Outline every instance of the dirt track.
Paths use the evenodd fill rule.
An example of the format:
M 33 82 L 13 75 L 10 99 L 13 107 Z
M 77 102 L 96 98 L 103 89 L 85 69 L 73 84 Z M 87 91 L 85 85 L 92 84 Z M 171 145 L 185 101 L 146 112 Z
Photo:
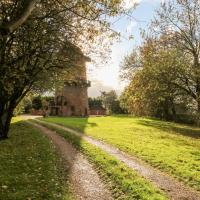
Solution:
M 113 200 L 112 196 L 109 190 L 107 190 L 105 186 L 92 166 L 83 155 L 75 150 L 75 148 L 63 138 L 55 133 L 55 132 L 38 124 L 27 122 L 34 126 L 40 129 L 47 137 L 51 139 L 53 143 L 59 151 L 65 163 L 64 163 L 66 167 L 70 169 L 70 178 L 73 191 L 74 195 L 75 195 L 76 199 L 83 200 Z
M 100 148 L 109 154 L 113 156 L 124 163 L 126 165 L 136 171 L 142 176 L 154 184 L 159 188 L 165 191 L 171 199 L 176 200 L 200 200 L 200 193 L 178 181 L 168 175 L 163 173 L 152 167 L 143 162 L 137 158 L 120 151 L 120 150 L 101 141 L 92 138 L 88 136 L 83 135 L 83 133 L 77 131 L 63 126 L 51 123 L 46 122 L 42 122 L 55 126 L 53 127 L 61 128 L 67 132 L 80 136 L 87 141 L 92 144 Z

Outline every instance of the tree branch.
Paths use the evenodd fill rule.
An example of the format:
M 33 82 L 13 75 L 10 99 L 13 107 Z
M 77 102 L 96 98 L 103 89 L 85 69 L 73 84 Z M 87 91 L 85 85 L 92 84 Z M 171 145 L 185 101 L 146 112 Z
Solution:
M 6 24 L 2 24 L 0 27 L 0 32 L 5 35 L 8 35 L 6 34 L 11 33 L 23 24 L 31 14 L 38 0 L 24 0 L 22 4 L 22 10 L 16 17 Z

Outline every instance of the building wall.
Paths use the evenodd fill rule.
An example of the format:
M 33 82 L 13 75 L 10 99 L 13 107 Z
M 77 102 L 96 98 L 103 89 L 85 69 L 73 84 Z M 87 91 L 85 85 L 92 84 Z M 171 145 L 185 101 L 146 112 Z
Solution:
M 63 88 L 61 90 L 57 90 L 55 96 L 55 106 L 51 108 L 51 111 L 52 115 L 67 116 L 87 116 L 89 113 L 88 101 L 88 97 L 87 88 L 88 88 L 87 84 L 85 85 L 77 84 L 71 83 L 73 84 L 65 84 Z M 70 80 L 75 81 L 80 80 L 84 82 L 87 82 L 86 69 L 85 60 L 76 61 L 79 66 L 78 65 L 77 70 L 73 70 L 68 79 L 66 79 L 66 82 L 69 82 Z
M 90 115 L 94 115 L 99 116 L 106 115 L 106 110 L 104 109 L 89 109 L 89 113 Z
M 88 115 L 88 102 L 87 87 L 73 86 L 64 86 L 64 87 L 61 91 L 57 92 L 56 97 L 64 97 L 63 100 L 63 101 L 59 107 L 58 112 L 57 114 L 61 116 L 84 116 Z

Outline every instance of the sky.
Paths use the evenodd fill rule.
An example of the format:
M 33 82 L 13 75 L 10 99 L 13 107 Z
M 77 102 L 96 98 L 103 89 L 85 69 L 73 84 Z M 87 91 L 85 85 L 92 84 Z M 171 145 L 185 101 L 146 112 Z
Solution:
M 113 29 L 121 33 L 122 37 L 121 38 L 121 42 L 115 42 L 111 48 L 112 52 L 111 54 L 111 58 L 106 65 L 101 65 L 97 67 L 90 64 L 88 64 L 88 78 L 91 82 L 91 86 L 88 90 L 88 95 L 91 97 L 96 97 L 100 95 L 100 91 L 109 91 L 113 89 L 117 91 L 119 95 L 122 91 L 126 84 L 119 80 L 119 76 L 120 64 L 125 56 L 129 54 L 134 47 L 140 45 L 142 41 L 140 34 L 140 29 L 147 29 L 148 25 L 153 18 L 155 14 L 155 9 L 159 8 L 161 0 L 123 0 L 126 2 L 125 6 L 129 7 L 134 1 L 139 3 L 135 10 L 134 10 L 132 14 L 133 18 L 131 20 L 126 17 L 121 18 L 120 20 L 116 22 L 112 25 L 112 29 Z M 130 40 L 128 39 L 130 35 L 133 35 L 133 39 Z

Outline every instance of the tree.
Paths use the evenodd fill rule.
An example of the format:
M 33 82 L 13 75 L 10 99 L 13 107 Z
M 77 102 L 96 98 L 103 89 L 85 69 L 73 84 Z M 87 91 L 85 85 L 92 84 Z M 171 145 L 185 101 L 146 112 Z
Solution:
M 43 108 L 42 98 L 39 94 L 38 96 L 33 97 L 32 102 L 32 108 L 36 110 L 39 110 Z
M 123 114 L 127 113 L 126 110 L 127 109 L 124 109 L 121 107 L 119 99 L 116 100 L 112 103 L 111 108 L 112 114 Z
M 101 36 L 103 32 L 105 37 L 106 32 L 109 36 L 113 35 L 109 27 L 108 16 L 114 16 L 126 12 L 122 5 L 122 1 L 84 1 L 80 0 L 76 1 L 68 1 L 52 0 L 38 1 L 32 0 L 28 1 L 24 0 L 14 1 L 1 0 L 0 5 L 0 138 L 7 138 L 11 119 L 15 108 L 27 93 L 31 90 L 40 90 L 41 86 L 53 82 L 52 79 L 67 70 L 80 64 L 76 62 L 83 56 L 80 48 L 84 47 L 87 50 L 92 52 L 91 47 L 97 37 L 99 43 L 103 43 Z
M 161 9 L 157 11 L 156 19 L 152 23 L 152 32 L 155 38 L 162 36 L 168 39 L 163 41 L 162 45 L 168 48 L 175 48 L 180 51 L 186 57 L 190 59 L 190 62 L 186 63 L 187 69 L 186 68 L 187 73 L 182 74 L 179 78 L 181 80 L 181 84 L 174 83 L 179 89 L 186 92 L 190 97 L 194 99 L 197 104 L 198 120 L 200 119 L 200 30 L 200 5 L 199 0 L 171 0 L 162 4 Z
M 133 79 L 135 72 L 136 72 L 143 67 L 141 66 L 142 62 L 141 64 L 140 54 L 140 50 L 138 48 L 134 48 L 130 54 L 124 57 L 124 58 L 120 65 L 120 78 L 125 81 L 131 81 Z
M 88 98 L 88 99 L 89 108 L 93 107 L 91 108 L 96 107 L 101 108 L 103 106 L 102 99 L 101 101 L 100 97 L 96 97 L 98 98 Z
M 19 103 L 22 103 L 24 107 L 24 113 L 28 114 L 29 113 L 31 112 L 32 106 L 32 102 L 30 97 L 28 96 L 27 98 L 27 96 Z
M 199 0 L 169 0 L 161 4 L 161 8 L 157 11 L 156 15 L 149 28 L 151 31 L 143 35 L 144 42 L 139 49 L 136 49 L 122 64 L 122 74 L 126 80 L 130 81 L 130 84 L 123 94 L 128 100 L 129 110 L 143 112 L 139 114 L 151 114 L 160 113 L 165 119 L 172 118 L 167 114 L 176 115 L 173 104 L 182 104 L 184 100 L 184 106 L 189 107 L 188 101 L 192 103 L 192 107 L 196 107 L 197 121 L 200 119 L 200 51 L 200 7 Z M 123 98 L 122 102 L 126 107 L 126 99 Z M 157 112 L 155 111 L 159 108 Z
M 112 90 L 109 92 L 104 92 L 106 91 L 101 92 L 101 94 L 100 98 L 104 107 L 106 110 L 108 114 L 115 114 L 113 113 L 117 114 L 124 113 L 124 111 L 120 106 L 120 105 L 117 94 L 116 95 L 116 91 Z
M 18 13 L 17 11 L 14 17 L 13 15 L 9 22 L 7 21 L 2 22 L 1 26 L 0 27 L 0 32 L 2 35 L 6 35 L 13 32 L 15 30 L 24 23 L 31 14 L 35 7 L 37 2 L 37 0 L 28 0 L 30 1 L 22 0 L 24 1 L 18 1 L 20 2 L 15 4 L 15 6 L 19 7 L 17 9 Z M 3 2 L 1 6 L 5 5 L 3 4 Z
M 16 107 L 13 114 L 15 116 L 19 116 L 17 115 L 23 114 L 25 109 L 23 104 L 21 101 Z
M 133 58 L 132 60 L 130 56 L 128 56 L 130 65 L 122 68 L 122 75 L 125 69 L 124 77 L 126 77 L 127 68 L 133 78 L 130 81 L 130 83 L 124 92 L 121 99 L 121 103 L 123 107 L 127 108 L 129 112 L 137 115 L 141 115 L 152 116 L 162 118 L 168 120 L 175 120 L 177 116 L 176 109 L 176 105 L 179 104 L 179 105 L 183 103 L 183 99 L 189 98 L 186 91 L 176 86 L 186 87 L 185 83 L 179 78 L 188 73 L 188 64 L 190 63 L 190 59 L 188 59 L 178 50 L 174 48 L 167 49 L 162 47 L 160 39 L 147 39 L 144 43 L 140 48 L 138 54 L 138 58 Z M 138 69 L 138 62 L 140 67 Z M 130 75 L 126 78 L 129 79 Z

